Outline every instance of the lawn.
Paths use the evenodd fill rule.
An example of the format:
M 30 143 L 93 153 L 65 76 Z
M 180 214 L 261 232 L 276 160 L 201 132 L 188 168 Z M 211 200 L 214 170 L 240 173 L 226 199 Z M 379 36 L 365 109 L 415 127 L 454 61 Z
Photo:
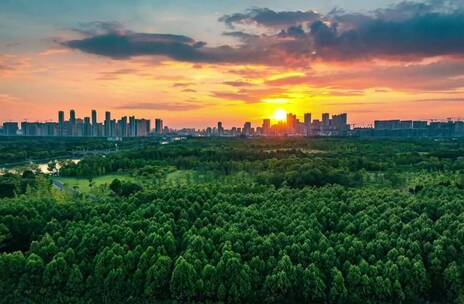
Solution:
M 71 189 L 75 189 L 77 186 L 77 190 L 81 192 L 88 192 L 90 189 L 89 180 L 85 178 L 62 177 L 55 178 L 64 184 L 65 188 Z M 125 175 L 118 175 L 115 174 L 111 175 L 106 175 L 93 178 L 92 181 L 93 185 L 96 186 L 107 184 L 109 185 L 113 180 L 117 178 L 121 180 L 129 181 L 133 181 L 135 178 Z

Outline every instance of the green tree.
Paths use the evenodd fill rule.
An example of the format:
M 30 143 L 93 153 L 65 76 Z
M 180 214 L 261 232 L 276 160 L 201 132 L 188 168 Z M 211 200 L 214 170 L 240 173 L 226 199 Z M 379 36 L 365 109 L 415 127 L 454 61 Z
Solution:
M 176 299 L 181 300 L 189 300 L 193 299 L 196 293 L 195 287 L 197 279 L 197 275 L 195 270 L 193 266 L 189 263 L 181 256 L 176 260 L 174 269 L 172 273 L 170 284 L 170 288 L 172 296 Z

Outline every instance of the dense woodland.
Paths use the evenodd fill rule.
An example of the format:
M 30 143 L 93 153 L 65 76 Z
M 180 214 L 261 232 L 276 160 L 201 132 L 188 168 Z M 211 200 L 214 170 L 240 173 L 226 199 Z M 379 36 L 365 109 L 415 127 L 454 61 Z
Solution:
M 47 176 L 31 170 L 0 176 L 0 303 L 172 303 L 176 302 L 245 303 L 464 303 L 464 141 L 446 140 L 416 140 L 284 139 L 191 139 L 166 145 L 148 144 L 109 155 L 86 157 L 80 163 L 65 162 L 58 176 Z M 82 179 L 91 184 L 93 179 L 109 174 L 121 175 L 108 184 L 90 187 L 88 191 L 61 191 L 52 186 L 52 179 L 61 177 Z

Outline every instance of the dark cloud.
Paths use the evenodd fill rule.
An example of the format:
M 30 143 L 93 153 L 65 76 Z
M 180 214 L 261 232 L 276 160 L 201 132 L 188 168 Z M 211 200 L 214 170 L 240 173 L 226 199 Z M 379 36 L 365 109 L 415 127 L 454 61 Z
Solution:
M 243 31 L 228 32 L 223 34 L 236 38 L 239 44 L 210 47 L 205 43 L 183 35 L 148 33 L 139 33 L 125 30 L 118 24 L 98 23 L 84 26 L 80 33 L 84 34 L 84 38 L 63 42 L 68 47 L 89 53 L 117 59 L 138 56 L 165 56 L 175 60 L 197 63 L 240 64 L 256 64 L 284 66 L 306 69 L 316 60 L 329 61 L 354 61 L 378 59 L 390 59 L 412 61 L 435 56 L 464 56 L 464 9 L 456 5 L 450 5 L 449 1 L 431 0 L 421 3 L 403 2 L 390 7 L 365 14 L 346 13 L 336 9 L 323 17 L 311 11 L 277 12 L 267 9 L 252 9 L 244 13 L 223 16 L 220 20 L 230 25 L 255 23 L 273 30 L 273 34 L 254 34 Z
M 206 106 L 200 103 L 190 102 L 179 102 L 161 103 L 141 102 L 139 103 L 132 103 L 120 106 L 119 109 L 130 109 L 151 110 L 174 111 L 187 111 L 199 109 Z
M 403 58 L 408 60 L 419 58 L 442 55 L 464 55 L 464 11 L 458 11 L 451 14 L 441 14 L 437 13 L 419 14 L 403 20 L 397 21 L 375 18 L 367 22 L 363 22 L 361 26 L 345 31 L 338 30 L 337 24 L 330 25 L 320 22 L 316 22 L 311 25 L 311 33 L 314 43 L 314 48 L 320 58 L 324 59 L 343 60 L 350 60 L 364 58 L 395 57 L 399 59 Z
M 267 27 L 282 28 L 300 24 L 306 22 L 311 22 L 320 19 L 321 16 L 317 13 L 313 11 L 285 11 L 277 12 L 267 8 L 252 8 L 243 13 L 237 13 L 223 16 L 219 18 L 219 22 L 223 22 L 231 28 L 234 28 L 238 24 L 255 24 Z
M 199 50 L 205 45 L 200 42 L 196 42 L 192 39 L 188 37 L 180 35 L 164 34 L 154 34 L 127 32 L 121 33 L 111 32 L 104 34 L 91 36 L 81 39 L 64 42 L 64 45 L 74 49 L 78 49 L 84 52 L 115 58 L 127 58 L 135 56 L 148 55 L 165 55 L 177 60 L 186 61 L 199 61 L 206 60 L 205 55 Z

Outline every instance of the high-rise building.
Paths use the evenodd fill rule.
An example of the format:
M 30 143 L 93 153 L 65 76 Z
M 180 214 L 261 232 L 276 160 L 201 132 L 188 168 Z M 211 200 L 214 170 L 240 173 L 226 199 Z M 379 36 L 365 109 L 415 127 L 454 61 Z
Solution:
M 62 136 L 64 135 L 65 117 L 64 111 L 59 111 L 58 114 L 58 136 Z
M 379 130 L 386 129 L 399 129 L 400 127 L 400 120 L 375 120 L 374 123 L 374 128 Z
M 306 127 L 310 127 L 312 120 L 312 114 L 310 113 L 305 113 L 304 116 L 304 123 Z
M 329 113 L 322 113 L 322 123 L 324 127 L 326 127 L 330 125 L 330 118 Z
M 219 136 L 222 136 L 224 133 L 224 129 L 222 123 L 223 122 L 218 122 L 217 125 L 217 131 Z
M 114 119 L 110 120 L 109 133 L 108 137 L 115 137 L 116 135 L 116 121 L 117 120 Z
M 288 113 L 287 116 L 287 126 L 288 132 L 293 133 L 295 132 L 297 123 L 296 115 L 292 114 L 293 113 Z
M 161 134 L 163 131 L 163 120 L 159 119 L 161 118 L 156 118 L 155 121 L 155 133 L 157 134 Z
M 128 135 L 127 132 L 127 116 L 124 116 L 118 121 L 117 128 L 116 136 L 119 137 L 125 137 Z
M 96 110 L 92 110 L 91 113 L 91 136 L 95 136 L 94 137 L 98 136 L 98 125 L 97 112 Z
M 271 126 L 271 120 L 269 119 L 263 119 L 262 132 L 265 135 L 269 135 Z
M 130 116 L 129 119 L 129 125 L 128 136 L 134 137 L 132 136 L 137 136 L 136 122 L 135 117 L 136 116 Z
M 19 126 L 17 122 L 4 122 L 3 125 L 3 134 L 6 136 L 16 136 L 19 128 L 17 127 Z
M 342 113 L 342 114 L 332 116 L 331 124 L 332 128 L 336 130 L 337 131 L 345 131 L 345 130 L 349 129 L 349 127 L 347 123 L 347 115 L 346 113 Z
M 423 129 L 427 128 L 428 124 L 427 121 L 413 121 L 413 128 L 416 129 Z
M 111 135 L 111 113 L 108 111 L 106 111 L 105 114 L 104 129 L 105 127 L 105 136 L 110 137 Z
M 90 121 L 90 117 L 86 117 L 84 118 L 83 131 L 83 136 L 85 136 L 87 137 L 92 135 L 92 126 Z
M 96 125 L 97 123 L 97 112 L 96 110 L 92 110 L 91 113 L 91 119 L 92 119 L 91 121 L 92 125 Z
M 71 124 L 75 124 L 76 120 L 75 110 L 70 110 L 70 120 L 69 120 Z
M 134 136 L 147 136 L 149 135 L 150 127 L 150 120 L 142 119 L 137 119 L 135 120 L 136 128 L 136 135 Z
M 245 122 L 243 129 L 243 134 L 247 136 L 251 135 L 251 122 Z

